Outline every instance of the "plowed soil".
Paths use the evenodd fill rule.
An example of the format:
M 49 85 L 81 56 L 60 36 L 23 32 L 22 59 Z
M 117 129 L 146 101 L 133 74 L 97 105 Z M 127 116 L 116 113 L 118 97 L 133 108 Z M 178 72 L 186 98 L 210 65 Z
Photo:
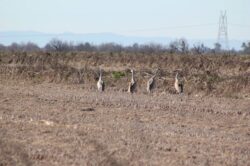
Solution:
M 0 166 L 11 165 L 134 165 L 217 165 L 240 165 L 245 166 L 250 165 L 250 98 L 238 99 L 203 97 L 196 95 L 189 96 L 185 94 L 181 95 L 164 93 L 150 94 L 138 93 L 131 95 L 125 92 L 114 91 L 110 90 L 102 93 L 84 88 L 83 85 L 73 85 L 49 83 L 36 84 L 29 82 L 20 82 L 12 80 L 0 80 Z

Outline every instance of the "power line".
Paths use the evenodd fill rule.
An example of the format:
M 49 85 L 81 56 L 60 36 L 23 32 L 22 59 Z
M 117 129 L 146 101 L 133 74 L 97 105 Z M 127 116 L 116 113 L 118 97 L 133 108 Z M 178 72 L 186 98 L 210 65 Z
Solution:
M 167 26 L 156 28 L 146 28 L 126 30 L 121 30 L 118 32 L 132 32 L 147 31 L 151 31 L 160 30 L 175 29 L 192 28 L 203 27 L 214 26 L 218 25 L 215 23 L 212 23 L 208 24 L 196 24 L 190 25 L 174 26 Z
M 172 30 L 179 29 L 188 29 L 204 27 L 218 26 L 218 23 L 209 23 L 205 24 L 193 24 L 189 25 L 173 26 L 167 26 L 155 28 L 147 28 L 135 29 L 119 30 L 116 32 L 144 32 L 165 30 L 169 30 L 174 29 Z M 218 41 L 219 43 L 219 38 L 220 36 L 220 40 L 224 37 L 225 39 L 225 35 L 226 33 L 228 37 L 227 31 L 228 25 L 233 27 L 250 28 L 250 25 L 246 25 L 240 24 L 230 23 L 226 24 L 227 22 L 226 14 L 222 19 L 222 14 L 220 17 L 221 22 L 220 20 L 219 25 Z M 0 36 L 2 38 L 21 37 L 57 37 L 71 35 L 83 35 L 81 34 L 77 34 L 73 33 L 67 34 L 63 33 L 57 34 L 48 34 L 44 33 L 34 34 L 5 34 L 1 33 Z M 226 13 L 221 13 L 224 14 Z
M 162 30 L 175 29 L 181 29 L 186 28 L 184 29 L 191 28 L 205 27 L 212 26 L 217 26 L 217 24 L 215 23 L 210 23 L 208 24 L 195 24 L 189 25 L 173 26 L 167 26 L 156 28 L 147 28 L 135 29 L 119 30 L 116 32 L 139 32 L 156 31 Z M 0 35 L 0 37 L 35 37 L 39 36 L 46 37 L 51 37 L 56 36 L 58 37 L 67 35 L 67 34 L 61 33 L 63 34 L 49 34 L 43 33 L 45 34 L 28 34 L 22 35 L 24 34 L 12 35 Z M 74 34 L 72 35 L 78 35 L 76 34 L 72 33 Z
M 229 23 L 228 25 L 237 27 L 246 28 L 250 28 L 250 25 L 239 24 L 233 23 Z
M 40 33 L 38 34 L 7 34 L 7 35 L 5 34 L 1 35 L 0 33 L 0 37 L 57 37 L 71 35 L 79 35 L 77 34 L 73 34 L 75 33 L 69 34 L 62 33 L 60 34 L 48 34 L 44 33 L 40 34 Z

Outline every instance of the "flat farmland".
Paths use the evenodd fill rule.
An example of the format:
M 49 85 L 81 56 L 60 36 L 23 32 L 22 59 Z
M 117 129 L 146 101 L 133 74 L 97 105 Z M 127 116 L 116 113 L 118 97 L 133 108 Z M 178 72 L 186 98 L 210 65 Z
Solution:
M 0 56 L 0 166 L 11 165 L 124 165 L 202 165 L 206 166 L 223 165 L 250 165 L 250 61 L 249 56 L 217 55 L 186 55 L 164 54 L 149 55 L 142 53 L 124 53 L 90 52 L 54 53 L 36 52 L 32 53 L 18 52 L 2 52 Z M 184 94 L 176 94 L 173 84 L 176 71 L 180 71 L 180 77 L 184 83 Z M 156 79 L 156 84 L 151 94 L 146 93 L 146 82 L 154 73 L 155 69 L 160 69 Z M 137 83 L 136 93 L 132 94 L 127 93 L 128 83 L 131 79 L 130 69 L 135 69 L 135 79 Z M 99 68 L 103 69 L 103 79 L 106 85 L 105 92 L 97 92 L 96 84 L 99 74 Z
M 0 84 L 0 161 L 0 165 L 167 165 L 250 165 L 250 104 L 249 99 L 237 99 L 191 96 L 172 94 L 146 94 L 140 93 L 131 95 L 123 92 L 109 92 L 99 93 L 95 91 L 85 89 L 80 85 L 70 85 L 49 83 L 35 84 L 28 82 L 2 80 Z

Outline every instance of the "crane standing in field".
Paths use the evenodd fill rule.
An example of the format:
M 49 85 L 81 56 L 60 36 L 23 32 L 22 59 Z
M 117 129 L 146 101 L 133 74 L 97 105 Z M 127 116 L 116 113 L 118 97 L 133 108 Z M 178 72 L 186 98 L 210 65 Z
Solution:
M 97 83 L 97 87 L 98 91 L 103 92 L 105 88 L 105 85 L 103 80 L 102 79 L 102 71 L 100 68 L 99 79 Z
M 134 79 L 134 71 L 135 70 L 131 69 L 132 77 L 131 76 L 131 81 L 129 83 L 128 92 L 130 93 L 134 93 L 136 88 L 136 83 Z
M 174 86 L 177 92 L 177 93 L 181 94 L 179 93 L 183 93 L 183 86 L 184 88 L 183 82 L 181 82 L 179 78 L 179 75 L 178 70 L 175 77 L 175 81 Z
M 157 74 L 158 70 L 159 69 L 157 69 L 154 75 L 148 80 L 147 85 L 147 92 L 150 93 L 151 93 L 151 92 L 155 85 L 155 78 Z

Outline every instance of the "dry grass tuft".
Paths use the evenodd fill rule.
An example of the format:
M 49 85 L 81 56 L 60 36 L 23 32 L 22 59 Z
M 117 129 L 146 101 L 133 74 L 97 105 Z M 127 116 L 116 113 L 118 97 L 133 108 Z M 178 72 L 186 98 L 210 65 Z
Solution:
M 24 53 L 18 52 L 14 54 L 6 53 L 0 53 L 0 73 L 2 78 L 21 79 L 31 80 L 37 83 L 42 82 L 67 83 L 72 84 L 83 84 L 87 88 L 95 88 L 96 81 L 98 78 L 98 67 L 104 68 L 104 79 L 109 90 L 110 89 L 124 91 L 127 87 L 127 83 L 130 79 L 129 68 L 135 68 L 135 77 L 138 83 L 138 92 L 145 93 L 146 81 L 156 68 L 160 69 L 155 91 L 160 93 L 165 91 L 169 93 L 173 93 L 173 88 L 174 74 L 176 70 L 180 71 L 185 84 L 184 86 L 186 94 L 195 94 L 223 96 L 236 96 L 241 97 L 250 93 L 249 83 L 250 71 L 250 56 L 216 55 L 206 55 L 202 56 L 196 55 L 180 55 L 159 53 L 154 55 L 149 55 L 142 53 L 128 53 L 124 52 L 118 53 L 95 52 L 43 53 Z

